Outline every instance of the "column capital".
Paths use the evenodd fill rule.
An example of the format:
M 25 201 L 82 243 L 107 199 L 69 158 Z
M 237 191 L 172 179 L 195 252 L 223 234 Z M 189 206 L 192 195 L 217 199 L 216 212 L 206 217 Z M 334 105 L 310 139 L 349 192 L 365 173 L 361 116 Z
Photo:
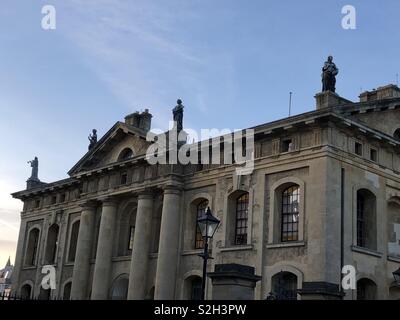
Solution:
M 103 207 L 105 206 L 109 206 L 114 207 L 118 205 L 118 200 L 114 197 L 104 197 L 97 200 L 101 201 Z
M 98 206 L 98 202 L 94 200 L 89 200 L 84 202 L 79 205 L 82 209 L 83 210 L 87 210 L 94 209 Z
M 164 194 L 180 194 L 183 189 L 183 187 L 179 185 L 173 184 L 168 184 L 162 187 Z
M 137 191 L 138 199 L 146 199 L 153 198 L 154 196 L 154 190 L 150 188 L 146 188 L 142 190 L 138 192 Z

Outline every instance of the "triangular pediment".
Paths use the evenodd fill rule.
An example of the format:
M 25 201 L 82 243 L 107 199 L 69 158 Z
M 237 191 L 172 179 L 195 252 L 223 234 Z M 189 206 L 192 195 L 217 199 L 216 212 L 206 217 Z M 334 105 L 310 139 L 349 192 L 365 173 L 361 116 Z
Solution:
M 146 132 L 137 128 L 118 121 L 96 144 L 93 148 L 88 151 L 71 169 L 68 173 L 71 176 L 83 172 L 106 166 L 111 163 L 115 163 L 121 160 L 120 155 L 129 149 L 132 150 L 132 157 L 140 156 L 146 153 L 147 148 L 150 143 L 146 141 Z

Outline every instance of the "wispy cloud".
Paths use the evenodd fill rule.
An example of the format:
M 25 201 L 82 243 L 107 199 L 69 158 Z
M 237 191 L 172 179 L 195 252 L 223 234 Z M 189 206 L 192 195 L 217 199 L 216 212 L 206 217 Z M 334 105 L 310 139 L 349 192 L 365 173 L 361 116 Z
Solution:
M 186 45 L 186 38 L 182 36 L 185 29 L 181 19 L 177 18 L 177 10 L 187 19 L 197 14 L 181 1 L 161 2 L 138 1 L 132 2 L 115 0 L 89 1 L 74 0 L 66 3 L 60 3 L 58 11 L 65 13 L 68 18 L 58 31 L 63 32 L 72 45 L 76 47 L 81 57 L 104 82 L 112 93 L 130 110 L 149 107 L 157 116 L 154 120 L 155 127 L 165 127 L 171 117 L 170 112 L 176 99 L 185 94 L 187 79 L 191 79 L 189 84 L 199 90 L 198 97 L 204 96 L 202 82 L 202 69 L 207 63 L 207 57 L 203 56 L 194 50 L 192 46 Z M 160 72 L 171 74 L 171 78 L 169 82 L 159 79 Z M 198 109 L 203 112 L 206 107 L 203 103 Z

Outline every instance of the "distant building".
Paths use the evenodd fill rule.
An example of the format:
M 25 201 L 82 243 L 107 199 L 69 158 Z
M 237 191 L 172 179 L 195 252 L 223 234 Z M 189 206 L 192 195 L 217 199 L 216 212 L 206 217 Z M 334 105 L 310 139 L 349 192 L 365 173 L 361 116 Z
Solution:
M 9 258 L 6 265 L 4 269 L 0 270 L 0 295 L 4 294 L 3 293 L 7 294 L 10 293 L 11 289 L 11 278 L 13 270 L 14 267 L 11 265 L 10 258 Z
M 195 221 L 209 207 L 222 223 L 209 244 L 213 260 L 209 260 L 208 270 L 216 274 L 217 265 L 223 270 L 234 264 L 249 266 L 262 278 L 254 286 L 254 299 L 264 299 L 269 295 L 280 295 L 287 299 L 400 299 L 400 287 L 394 281 L 393 272 L 400 267 L 400 88 L 391 84 L 360 95 L 360 102 L 351 102 L 329 91 L 316 94 L 316 110 L 254 127 L 254 171 L 248 175 L 237 176 L 238 164 L 185 164 L 151 165 L 144 156 L 151 142 L 145 139 L 150 127 L 151 115 L 147 112 L 128 115 L 123 122 L 117 122 L 72 168 L 67 179 L 50 183 L 39 183 L 12 195 L 24 202 L 13 280 L 13 291 L 24 297 L 79 299 L 198 299 L 202 278 L 202 263 L 203 242 Z M 341 291 L 342 266 L 353 265 L 357 269 L 356 289 Z M 42 290 L 42 265 L 53 264 L 57 272 L 55 290 Z M 208 277 L 206 297 L 210 299 L 225 292 L 214 287 Z M 255 121 L 262 121 L 262 115 L 253 113 Z M 259 101 L 267 106 L 269 101 Z

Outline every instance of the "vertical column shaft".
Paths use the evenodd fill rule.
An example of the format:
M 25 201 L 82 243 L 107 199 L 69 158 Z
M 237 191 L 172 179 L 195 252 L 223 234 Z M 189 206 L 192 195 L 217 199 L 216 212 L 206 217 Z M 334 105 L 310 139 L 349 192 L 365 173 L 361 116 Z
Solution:
M 112 265 L 112 252 L 114 241 L 115 228 L 117 209 L 117 205 L 116 201 L 107 200 L 103 201 L 99 234 L 93 280 L 91 300 L 104 300 L 108 298 L 109 284 Z
M 96 207 L 94 203 L 88 203 L 83 206 L 80 220 L 79 229 L 76 252 L 73 273 L 71 292 L 71 300 L 82 300 L 88 298 L 88 294 L 90 266 L 90 262 L 94 229 L 94 224 Z
M 175 299 L 175 294 L 176 278 L 178 255 L 180 223 L 180 190 L 175 187 L 167 186 L 164 191 L 164 195 L 162 212 L 160 236 L 155 288 L 155 299 L 162 300 Z
M 149 255 L 152 218 L 153 210 L 153 198 L 152 194 L 147 193 L 145 194 L 140 194 L 138 198 L 138 202 L 135 226 L 135 230 L 129 280 L 128 299 L 133 300 L 141 300 L 145 298 L 146 291 L 145 280 L 146 280 Z

